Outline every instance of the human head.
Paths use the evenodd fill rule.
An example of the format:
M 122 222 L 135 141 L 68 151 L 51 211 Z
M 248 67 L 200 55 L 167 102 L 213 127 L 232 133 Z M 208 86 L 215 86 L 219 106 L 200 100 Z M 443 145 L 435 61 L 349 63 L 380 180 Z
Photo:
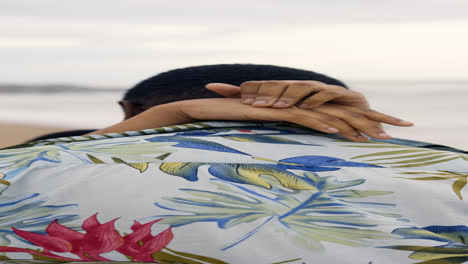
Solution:
M 209 83 L 225 83 L 238 86 L 246 81 L 259 80 L 313 80 L 322 82 L 328 84 L 346 87 L 346 85 L 340 81 L 322 74 L 299 69 L 269 65 L 243 64 L 219 64 L 217 65 L 210 65 L 198 66 L 176 69 L 161 73 L 142 81 L 132 88 L 127 91 L 120 103 L 124 110 L 126 119 L 138 114 L 153 106 L 177 101 L 194 99 L 209 98 L 217 98 L 223 97 L 205 88 L 205 85 Z

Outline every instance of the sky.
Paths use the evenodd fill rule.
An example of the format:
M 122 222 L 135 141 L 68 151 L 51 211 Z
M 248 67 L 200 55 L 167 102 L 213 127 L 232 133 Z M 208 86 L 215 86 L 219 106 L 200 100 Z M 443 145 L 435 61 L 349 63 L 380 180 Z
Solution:
M 255 0 L 218 1 L 212 0 L 98 0 L 40 0 L 1 0 L 0 5 L 0 56 L 1 60 L 0 83 L 12 83 L 33 84 L 56 83 L 128 87 L 156 73 L 175 68 L 196 65 L 224 63 L 256 63 L 281 65 L 318 71 L 347 81 L 366 80 L 468 80 L 468 0 L 394 0 L 390 1 L 360 0 Z

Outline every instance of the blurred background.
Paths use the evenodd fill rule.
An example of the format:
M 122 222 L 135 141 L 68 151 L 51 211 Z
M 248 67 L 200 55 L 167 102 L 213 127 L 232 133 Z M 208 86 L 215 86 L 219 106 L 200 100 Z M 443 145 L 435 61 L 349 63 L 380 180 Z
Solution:
M 43 133 L 72 128 L 101 128 L 120 121 L 124 117 L 117 103 L 124 91 L 144 79 L 160 72 L 180 67 L 208 64 L 229 63 L 248 63 L 281 65 L 317 71 L 342 80 L 353 89 L 364 93 L 369 99 L 374 109 L 414 122 L 415 126 L 411 128 L 386 127 L 392 136 L 432 142 L 468 150 L 468 0 L 404 0 L 383 1 L 361 0 L 271 0 L 265 1 L 165 0 L 82 0 L 78 1 L 56 0 L 1 0 L 0 8 L 0 147 L 16 144 Z

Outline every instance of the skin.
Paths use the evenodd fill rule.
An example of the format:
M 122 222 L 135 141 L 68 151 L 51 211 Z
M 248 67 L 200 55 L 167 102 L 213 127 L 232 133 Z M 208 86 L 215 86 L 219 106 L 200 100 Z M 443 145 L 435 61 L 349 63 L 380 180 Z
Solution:
M 282 121 L 294 123 L 327 133 L 336 133 L 336 129 L 330 129 L 334 127 L 339 127 L 344 130 L 340 133 L 345 137 L 354 141 L 367 141 L 368 139 L 352 131 L 345 131 L 347 121 L 365 133 L 376 138 L 385 139 L 389 137 L 380 135 L 380 130 L 375 126 L 369 126 L 364 125 L 370 122 L 381 122 L 393 125 L 401 126 L 399 119 L 380 113 L 371 110 L 367 111 L 351 106 L 340 106 L 335 104 L 325 103 L 314 110 L 320 110 L 324 112 L 331 111 L 335 111 L 338 116 L 342 110 L 354 111 L 364 117 L 364 120 L 351 116 L 343 116 L 344 119 L 337 118 L 317 111 L 312 111 L 294 106 L 285 108 L 255 107 L 242 103 L 239 98 L 215 98 L 211 99 L 201 99 L 181 101 L 165 104 L 155 106 L 118 124 L 96 131 L 89 134 L 100 134 L 116 132 L 121 132 L 188 123 L 203 120 L 226 120 L 249 121 Z

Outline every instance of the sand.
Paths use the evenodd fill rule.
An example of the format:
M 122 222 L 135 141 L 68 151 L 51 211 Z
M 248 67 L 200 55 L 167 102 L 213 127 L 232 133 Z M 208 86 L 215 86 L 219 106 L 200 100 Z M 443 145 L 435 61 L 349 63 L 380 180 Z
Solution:
M 28 140 L 45 134 L 60 131 L 64 131 L 74 129 L 69 127 L 48 126 L 29 124 L 16 123 L 0 121 L 0 148 L 11 146 L 18 144 L 23 143 Z

